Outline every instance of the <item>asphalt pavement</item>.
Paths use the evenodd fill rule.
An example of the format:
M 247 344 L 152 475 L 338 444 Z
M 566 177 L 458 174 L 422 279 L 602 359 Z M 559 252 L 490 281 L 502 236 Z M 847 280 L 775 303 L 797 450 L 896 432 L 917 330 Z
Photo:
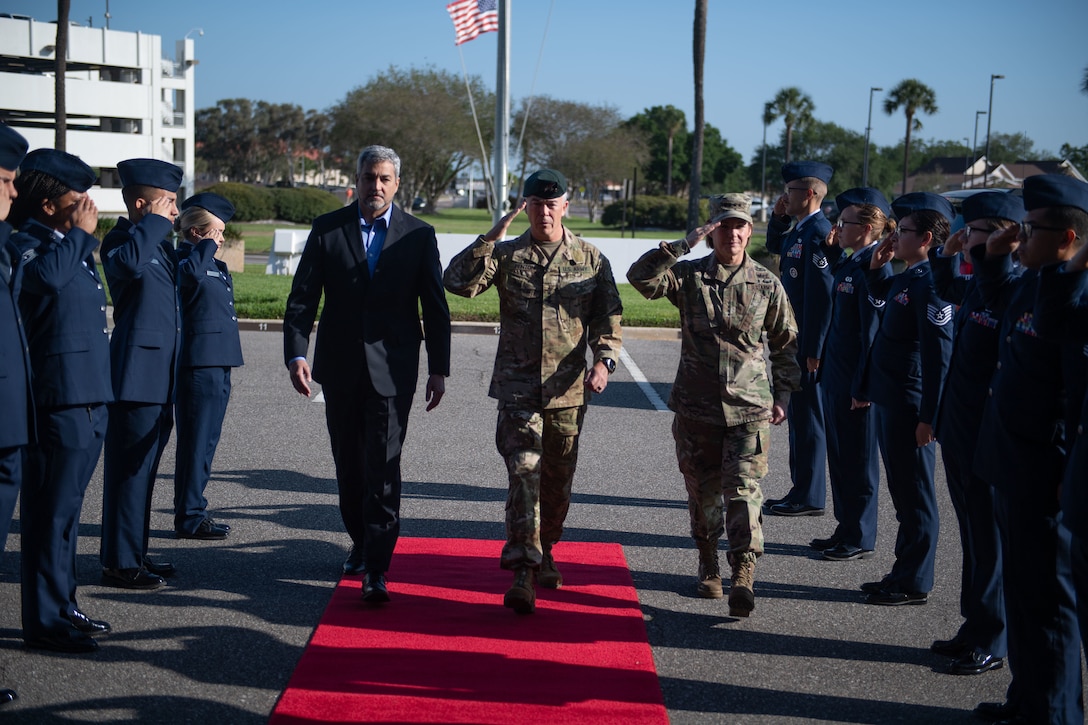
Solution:
M 877 607 L 864 604 L 858 584 L 880 578 L 891 566 L 896 523 L 885 487 L 881 490 L 878 555 L 865 561 L 832 562 L 819 559 L 806 542 L 832 533 L 833 516 L 765 519 L 766 552 L 756 567 L 756 608 L 750 619 L 730 619 L 725 601 L 695 598 L 696 553 L 688 534 L 686 505 L 670 432 L 671 413 L 655 408 L 655 398 L 667 398 L 680 351 L 674 332 L 636 337 L 633 330 L 625 347 L 629 356 L 588 410 L 565 539 L 622 544 L 636 586 L 669 717 L 679 723 L 971 723 L 975 703 L 1002 700 L 1009 681 L 1007 668 L 971 678 L 944 674 L 948 660 L 927 651 L 932 640 L 952 636 L 958 628 L 960 559 L 957 527 L 938 463 L 941 527 L 935 588 L 925 606 Z M 0 687 L 15 687 L 21 698 L 0 710 L 5 723 L 137 722 L 156 723 L 265 723 L 329 600 L 349 543 L 340 522 L 322 403 L 293 392 L 281 361 L 282 337 L 270 323 L 246 325 L 242 334 L 246 365 L 234 372 L 234 389 L 208 494 L 214 517 L 234 527 L 228 540 L 207 542 L 174 539 L 172 523 L 173 442 L 162 461 L 152 510 L 151 554 L 176 564 L 180 572 L 164 590 L 139 593 L 100 586 L 98 557 L 102 490 L 101 464 L 87 492 L 79 531 L 79 604 L 91 617 L 109 621 L 114 629 L 94 655 L 60 655 L 23 649 L 20 629 L 18 516 L 0 563 Z M 452 373 L 442 405 L 428 413 L 417 395 L 404 454 L 403 536 L 502 539 L 506 472 L 494 446 L 495 402 L 486 396 L 497 341 L 490 325 L 454 335 Z M 764 481 L 765 496 L 783 495 L 789 488 L 785 426 L 773 430 L 770 473 Z M 554 552 L 562 569 L 563 543 Z

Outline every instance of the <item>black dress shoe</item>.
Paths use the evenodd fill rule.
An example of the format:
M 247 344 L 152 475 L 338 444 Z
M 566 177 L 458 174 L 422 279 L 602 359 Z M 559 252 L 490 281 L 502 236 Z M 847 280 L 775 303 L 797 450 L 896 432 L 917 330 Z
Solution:
M 956 675 L 977 675 L 991 670 L 1000 669 L 1003 665 L 1003 659 L 999 657 L 994 657 L 991 653 L 975 647 L 972 651 L 953 661 L 949 668 L 949 673 Z
M 222 523 L 213 519 L 211 516 L 207 516 L 205 520 L 209 522 L 213 526 L 224 530 L 230 532 L 233 528 L 228 524 Z
M 365 574 L 366 570 L 365 563 L 365 555 L 362 546 L 353 545 L 350 550 L 347 558 L 343 564 L 342 568 L 345 575 L 354 575 Z
M 835 561 L 846 561 L 870 558 L 876 553 L 872 550 L 869 550 L 843 543 L 840 543 L 835 546 L 822 552 L 823 558 Z
M 27 648 L 66 653 L 88 653 L 96 651 L 100 648 L 94 639 L 86 635 L 73 633 L 72 635 L 47 635 L 23 640 Z
M 146 555 L 142 561 L 144 570 L 145 569 L 152 574 L 165 578 L 176 575 L 176 568 L 171 562 L 156 562 Z
M 17 699 L 18 695 L 14 690 L 5 688 L 0 690 L 0 705 L 6 704 L 11 702 Z
M 215 523 L 209 518 L 205 518 L 199 525 L 195 531 L 191 532 L 182 530 L 176 531 L 177 538 L 185 539 L 208 540 L 216 540 L 225 539 L 229 533 L 229 529 Z
M 959 658 L 970 653 L 973 649 L 971 645 L 966 642 L 957 635 L 951 639 L 947 640 L 937 640 L 932 643 L 930 647 L 930 651 L 936 654 L 942 655 L 954 658 Z
M 904 592 L 883 590 L 869 594 L 865 600 L 867 604 L 886 606 L 915 605 L 923 605 L 927 603 L 928 597 L 927 593 L 915 592 Z
M 762 503 L 763 508 L 769 508 L 773 506 L 784 502 L 786 500 L 783 498 L 776 499 L 764 499 L 763 504 Z
M 86 614 L 79 610 L 76 610 L 68 615 L 69 619 L 74 627 L 79 631 L 87 635 L 94 636 L 99 636 L 107 634 L 111 631 L 111 627 L 109 623 L 104 621 L 91 619 Z
M 974 714 L 981 719 L 996 721 L 1011 718 L 1015 716 L 1018 710 L 1016 706 L 1007 702 L 980 702 L 974 709 Z
M 387 588 L 385 575 L 381 573 L 371 572 L 367 572 L 364 577 L 362 597 L 364 601 L 371 603 L 382 603 L 390 601 L 390 597 Z
M 771 506 L 766 510 L 772 515 L 796 517 L 801 516 L 824 516 L 824 509 L 799 503 L 782 502 Z
M 882 591 L 887 588 L 888 584 L 886 580 L 880 580 L 882 581 L 870 582 L 866 582 L 860 585 L 861 591 L 870 594 L 877 593 Z
M 102 575 L 102 585 L 138 590 L 154 590 L 165 586 L 166 582 L 162 577 L 151 573 L 142 569 L 104 569 Z
M 810 543 L 810 547 L 815 550 L 821 552 L 832 548 L 839 544 L 840 540 L 833 536 L 826 538 L 814 538 Z

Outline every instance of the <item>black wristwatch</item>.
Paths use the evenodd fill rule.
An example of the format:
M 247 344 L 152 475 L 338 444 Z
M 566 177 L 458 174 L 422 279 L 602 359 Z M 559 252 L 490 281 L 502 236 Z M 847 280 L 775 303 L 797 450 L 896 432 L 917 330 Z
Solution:
M 615 360 L 610 358 L 602 358 L 601 361 L 606 367 L 607 371 L 610 375 L 615 372 L 616 366 Z

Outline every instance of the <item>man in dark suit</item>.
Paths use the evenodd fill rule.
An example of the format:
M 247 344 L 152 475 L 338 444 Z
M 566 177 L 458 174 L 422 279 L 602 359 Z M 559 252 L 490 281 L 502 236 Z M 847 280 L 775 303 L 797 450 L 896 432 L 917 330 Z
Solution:
M 152 562 L 147 556 L 151 499 L 159 462 L 173 425 L 173 401 L 181 323 L 177 283 L 177 257 L 170 236 L 177 213 L 176 194 L 182 180 L 182 170 L 173 164 L 153 159 L 130 159 L 117 164 L 127 213 L 104 238 L 101 250 L 102 264 L 113 299 L 115 327 L 110 340 L 111 376 L 117 402 L 111 405 L 105 445 L 101 557 L 104 585 L 133 589 L 155 589 L 165 585 L 164 577 L 173 573 L 172 565 Z
M 347 574 L 364 573 L 363 599 L 372 603 L 389 601 L 385 578 L 398 536 L 401 482 L 400 455 L 418 375 L 420 339 L 425 339 L 429 373 L 426 385 L 427 411 L 434 409 L 443 397 L 450 360 L 450 318 L 442 284 L 442 272 L 434 229 L 392 205 L 400 181 L 400 159 L 392 149 L 373 145 L 362 150 L 357 162 L 356 203 L 315 219 L 292 285 L 284 321 L 284 353 L 292 384 L 301 395 L 311 394 L 311 371 L 306 359 L 310 335 L 322 294 L 325 301 L 314 352 L 313 379 L 323 386 L 329 435 L 337 473 L 341 515 L 353 545 L 342 570 Z M 424 317 L 421 330 L 418 308 Z

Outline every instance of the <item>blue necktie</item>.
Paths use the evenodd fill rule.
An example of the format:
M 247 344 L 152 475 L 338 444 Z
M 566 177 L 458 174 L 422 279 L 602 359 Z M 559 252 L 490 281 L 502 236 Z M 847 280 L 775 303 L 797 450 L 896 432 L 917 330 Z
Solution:
M 373 225 L 362 225 L 363 230 L 370 234 L 370 241 L 366 251 L 368 267 L 371 276 L 373 276 L 376 268 L 377 261 L 384 243 L 384 219 L 377 219 Z

